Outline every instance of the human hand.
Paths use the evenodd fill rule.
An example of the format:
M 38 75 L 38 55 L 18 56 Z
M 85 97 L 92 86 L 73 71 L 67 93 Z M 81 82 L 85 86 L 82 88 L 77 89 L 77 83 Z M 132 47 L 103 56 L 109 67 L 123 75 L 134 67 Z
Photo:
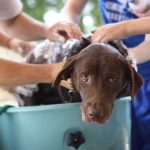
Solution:
M 100 27 L 93 31 L 92 32 L 93 34 L 92 39 L 92 43 L 103 42 L 108 42 L 113 40 L 122 39 L 128 36 L 129 32 L 128 34 L 128 25 L 127 21 L 122 23 L 120 22 L 121 23 L 108 24 Z
M 18 53 L 22 55 L 22 56 L 26 56 L 30 51 L 32 49 L 35 47 L 35 44 L 32 42 L 23 41 L 18 39 L 13 38 L 9 40 L 8 43 L 8 48 L 12 49 L 13 51 Z
M 62 70 L 65 63 L 66 62 L 61 62 L 59 63 L 53 64 L 53 68 L 51 72 L 51 76 L 52 84 L 54 83 L 60 71 Z M 72 89 L 72 87 L 71 80 L 69 79 L 67 80 L 62 80 L 60 83 L 60 85 L 66 88 L 71 89 Z
M 68 39 L 70 38 L 81 39 L 82 33 L 78 25 L 74 23 L 63 22 L 59 22 L 50 27 L 49 28 L 47 32 L 47 36 L 50 41 L 57 42 L 57 41 L 63 43 Z
M 71 90 L 73 89 L 71 79 L 67 79 L 69 80 L 62 80 L 60 83 L 60 85 L 68 89 L 72 89 Z

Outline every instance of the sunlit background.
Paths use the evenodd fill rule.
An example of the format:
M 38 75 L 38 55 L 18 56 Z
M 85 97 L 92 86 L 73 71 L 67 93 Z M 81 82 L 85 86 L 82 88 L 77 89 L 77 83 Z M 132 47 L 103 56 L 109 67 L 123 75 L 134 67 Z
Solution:
M 37 19 L 45 22 L 48 24 L 50 24 L 57 21 L 59 17 L 59 15 L 58 15 L 61 9 L 65 4 L 67 0 L 22 0 L 22 1 L 24 5 L 24 12 L 25 12 L 33 17 Z M 90 2 L 89 0 L 81 16 L 80 27 L 82 28 L 83 32 L 87 33 L 92 30 L 93 30 L 98 26 L 101 24 L 100 16 L 99 15 L 98 4 L 98 0 L 91 0 Z

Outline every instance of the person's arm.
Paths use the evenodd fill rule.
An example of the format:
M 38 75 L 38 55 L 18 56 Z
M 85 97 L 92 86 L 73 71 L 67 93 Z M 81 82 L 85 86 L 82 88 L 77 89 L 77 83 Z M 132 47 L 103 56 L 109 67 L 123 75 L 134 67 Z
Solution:
M 29 42 L 13 38 L 12 38 L 7 34 L 1 30 L 0 31 L 0 46 L 2 46 L 12 50 L 13 51 L 18 53 L 24 56 L 24 55 L 28 54 L 29 51 L 33 48 L 34 48 L 35 45 L 31 42 Z
M 9 48 L 9 42 L 11 39 L 11 37 L 10 37 L 5 33 L 1 30 L 0 31 L 0 45 L 4 47 Z
M 78 24 L 80 17 L 80 15 L 83 9 L 87 2 L 87 0 L 68 0 L 64 7 L 63 8 L 61 12 L 61 13 L 63 17 L 63 19 L 67 20 L 68 21 L 77 22 Z
M 137 64 L 140 64 L 150 60 L 150 51 L 149 53 L 150 47 L 150 35 L 148 35 L 147 34 L 146 39 L 144 42 L 137 46 L 133 48 L 129 48 L 128 51 L 133 53 L 135 58 L 137 62 Z
M 26 14 L 22 12 L 15 17 L 10 19 L 4 20 L 0 22 L 1 23 L 1 27 L 3 28 L 5 32 L 9 34 L 10 36 L 15 37 L 19 39 L 26 40 L 30 40 L 30 41 L 34 40 L 45 39 L 46 37 L 46 32 L 48 28 L 47 25 L 34 19 Z
M 143 18 L 137 19 L 125 21 L 117 23 L 110 24 L 106 25 L 100 27 L 95 30 L 93 35 L 92 37 L 92 41 L 93 43 L 98 42 L 107 42 L 112 40 L 123 39 L 130 36 L 134 35 L 143 34 L 149 34 L 150 32 L 150 17 L 147 17 Z
M 16 17 L 8 20 L 3 21 L 3 28 L 10 36 L 21 39 L 26 40 L 31 40 L 29 41 L 36 40 L 47 38 L 51 40 L 56 42 L 57 41 L 62 42 L 66 41 L 63 39 L 74 38 L 80 39 L 82 34 L 78 25 L 73 23 L 67 22 L 58 22 L 55 24 L 49 27 L 42 23 L 30 17 L 23 13 L 21 13 Z M 62 33 L 64 34 L 61 34 Z
M 124 36 L 128 36 L 128 37 L 133 35 L 144 34 L 149 34 L 150 32 L 150 25 L 149 27 L 150 21 L 150 17 L 145 17 L 143 18 L 137 19 L 128 21 L 128 23 L 126 25 L 126 35 Z
M 10 61 L 6 60 L 0 59 L 0 85 L 16 85 L 34 83 L 52 83 L 55 79 L 57 75 L 62 68 L 64 64 L 65 63 L 49 64 L 42 65 L 34 64 L 23 64 Z

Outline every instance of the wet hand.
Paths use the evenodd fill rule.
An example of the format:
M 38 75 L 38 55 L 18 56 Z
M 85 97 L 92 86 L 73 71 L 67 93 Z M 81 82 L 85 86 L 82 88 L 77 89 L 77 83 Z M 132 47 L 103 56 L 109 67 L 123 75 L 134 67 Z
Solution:
M 31 42 L 23 41 L 18 39 L 12 38 L 14 39 L 10 39 L 8 42 L 8 48 L 12 49 L 13 51 L 18 53 L 22 55 L 22 56 L 26 56 L 35 46 L 35 43 Z
M 53 64 L 53 68 L 51 74 L 52 85 L 54 83 L 60 71 L 62 70 L 65 63 L 66 62 L 61 62 L 59 63 Z M 71 80 L 69 79 L 67 80 L 62 80 L 60 83 L 60 85 L 64 87 L 69 89 L 73 89 L 71 82 Z
M 47 32 L 47 36 L 49 40 L 55 42 L 59 42 L 64 43 L 67 39 L 72 38 L 79 39 L 80 41 L 82 34 L 82 33 L 78 25 L 74 23 L 63 22 L 59 22 L 55 24 L 49 28 Z
M 107 42 L 114 40 L 125 38 L 125 37 L 127 34 L 127 27 L 125 23 L 124 24 L 120 23 L 113 23 L 115 24 L 110 24 L 102 26 L 98 28 L 94 31 L 93 30 L 92 43 Z

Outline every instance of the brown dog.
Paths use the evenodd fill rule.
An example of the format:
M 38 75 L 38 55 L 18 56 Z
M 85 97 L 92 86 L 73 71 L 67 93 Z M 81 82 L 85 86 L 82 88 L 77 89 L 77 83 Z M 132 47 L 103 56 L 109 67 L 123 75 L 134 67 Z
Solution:
M 92 44 L 85 48 L 79 53 L 69 58 L 66 63 L 63 69 L 58 76 L 54 84 L 55 86 L 59 85 L 59 84 L 62 79 L 66 79 L 71 78 L 74 89 L 80 93 L 82 100 L 82 104 L 81 108 L 83 121 L 88 122 L 95 122 L 103 124 L 108 120 L 112 112 L 114 103 L 117 97 L 121 97 L 129 95 L 133 98 L 139 89 L 142 84 L 142 78 L 135 70 L 132 66 L 130 61 L 126 59 L 127 53 L 125 54 L 119 50 L 108 44 L 100 43 L 102 44 Z

